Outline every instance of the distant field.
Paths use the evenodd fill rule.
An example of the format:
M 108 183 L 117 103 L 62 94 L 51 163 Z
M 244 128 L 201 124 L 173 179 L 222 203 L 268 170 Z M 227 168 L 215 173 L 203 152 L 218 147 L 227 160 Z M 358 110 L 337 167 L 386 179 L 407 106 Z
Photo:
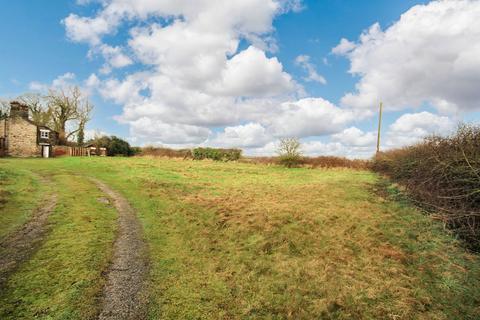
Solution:
M 100 311 L 99 302 L 105 280 L 103 275 L 112 256 L 117 214 L 114 208 L 103 200 L 104 196 L 87 177 L 95 177 L 123 195 L 131 204 L 141 222 L 149 253 L 150 269 L 145 289 L 148 299 L 148 318 L 153 319 L 478 319 L 480 314 L 480 256 L 466 252 L 442 226 L 405 203 L 391 200 L 375 173 L 344 169 L 286 169 L 281 167 L 236 163 L 222 163 L 144 158 L 60 158 L 56 159 L 0 159 L 0 240 L 17 229 L 42 202 L 42 194 L 47 191 L 58 193 L 58 204 L 49 218 L 49 231 L 39 249 L 12 274 L 0 296 L 0 319 L 94 319 Z M 42 177 L 47 177 L 49 184 L 42 183 Z

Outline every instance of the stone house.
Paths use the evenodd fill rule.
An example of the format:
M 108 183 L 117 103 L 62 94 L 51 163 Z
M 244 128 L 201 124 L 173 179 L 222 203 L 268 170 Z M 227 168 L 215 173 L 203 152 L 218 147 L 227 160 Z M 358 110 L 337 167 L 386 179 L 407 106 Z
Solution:
M 52 147 L 57 144 L 58 136 L 57 132 L 45 126 L 38 126 L 29 119 L 29 107 L 15 101 L 10 103 L 10 115 L 5 119 L 0 119 L 0 155 L 19 157 L 51 157 L 53 153 Z

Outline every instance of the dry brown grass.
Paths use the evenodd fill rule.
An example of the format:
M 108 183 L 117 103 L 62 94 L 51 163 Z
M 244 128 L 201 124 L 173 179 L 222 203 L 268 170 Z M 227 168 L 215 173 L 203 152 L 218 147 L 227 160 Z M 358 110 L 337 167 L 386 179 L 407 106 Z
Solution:
M 316 157 L 302 157 L 299 162 L 299 166 L 303 167 L 314 168 L 345 168 L 361 170 L 365 170 L 370 168 L 371 162 L 367 160 L 357 159 L 350 159 L 342 157 L 330 156 L 320 156 Z M 277 157 L 245 157 L 242 162 L 259 164 L 276 165 L 280 165 L 279 158 Z

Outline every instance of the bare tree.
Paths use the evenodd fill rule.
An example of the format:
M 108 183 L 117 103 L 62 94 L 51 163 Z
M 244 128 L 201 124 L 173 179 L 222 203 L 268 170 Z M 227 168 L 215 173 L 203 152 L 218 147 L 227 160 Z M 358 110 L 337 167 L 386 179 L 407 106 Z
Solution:
M 300 164 L 302 156 L 301 145 L 300 141 L 296 138 L 282 138 L 280 142 L 277 152 L 279 156 L 279 160 L 281 164 L 285 165 L 287 167 L 294 167 Z
M 45 97 L 37 93 L 26 93 L 19 97 L 18 100 L 29 107 L 30 115 L 31 120 L 38 125 L 47 126 L 52 126 L 52 110 L 48 107 L 47 101 Z
M 78 123 L 77 140 L 77 144 L 79 145 L 83 145 L 85 136 L 85 127 L 87 123 L 87 122 L 91 120 L 91 111 L 93 110 L 93 106 L 87 99 L 84 104 L 79 108 L 78 113 L 78 117 L 77 119 Z
M 52 114 L 52 121 L 54 129 L 59 133 L 59 142 L 64 145 L 68 140 L 70 138 L 76 135 L 79 131 L 83 131 L 86 123 L 90 120 L 90 116 L 93 106 L 85 96 L 81 92 L 79 88 L 77 86 L 64 89 L 50 89 L 47 98 L 48 102 L 48 106 Z M 73 128 L 67 132 L 67 125 Z M 77 125 L 72 125 L 74 123 Z

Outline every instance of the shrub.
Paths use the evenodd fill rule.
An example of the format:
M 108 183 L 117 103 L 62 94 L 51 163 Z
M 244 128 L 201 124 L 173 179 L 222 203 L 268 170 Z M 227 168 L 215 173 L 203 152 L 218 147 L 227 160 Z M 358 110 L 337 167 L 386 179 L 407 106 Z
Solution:
M 301 146 L 300 141 L 296 138 L 282 138 L 280 142 L 277 152 L 279 155 L 278 160 L 280 164 L 290 168 L 300 166 L 302 158 L 301 149 L 300 151 Z
M 87 144 L 92 144 L 97 147 L 106 147 L 108 156 L 131 156 L 135 154 L 135 150 L 130 146 L 128 142 L 115 136 L 102 136 L 89 141 Z
M 217 161 L 235 161 L 240 159 L 243 150 L 237 149 L 228 149 L 206 148 L 196 148 L 192 150 L 192 159 L 197 160 L 209 159 Z
M 426 139 L 421 143 L 413 146 L 381 153 L 376 156 L 373 163 L 373 170 L 388 175 L 391 179 L 404 185 L 412 196 L 413 200 L 440 219 L 463 239 L 470 248 L 480 250 L 480 126 L 463 125 L 458 128 L 456 133 L 448 137 L 433 136 Z
M 178 158 L 191 158 L 191 150 L 189 149 L 179 149 L 179 150 L 162 147 L 158 147 L 148 146 L 147 147 L 139 148 L 140 150 L 141 151 L 136 154 L 139 156 L 155 156 L 159 157 Z

